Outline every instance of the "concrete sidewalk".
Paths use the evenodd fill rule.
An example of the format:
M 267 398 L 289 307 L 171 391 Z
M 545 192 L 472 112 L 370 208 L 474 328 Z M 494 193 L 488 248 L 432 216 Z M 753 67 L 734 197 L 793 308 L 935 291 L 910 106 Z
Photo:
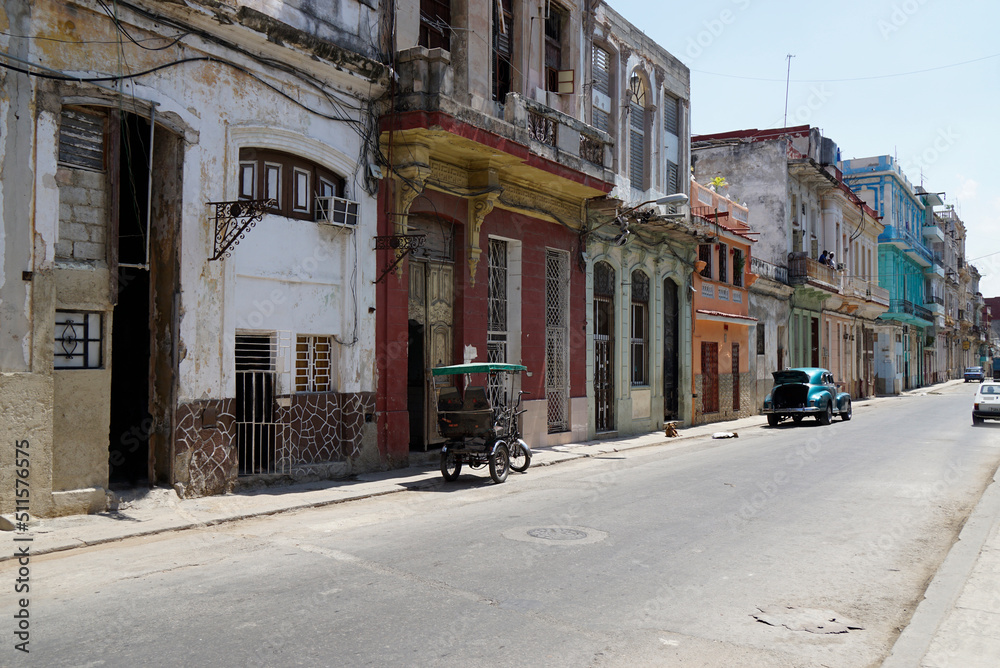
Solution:
M 9 531 L 0 532 L 0 562 L 16 558 L 16 549 L 27 545 L 32 556 L 167 532 L 207 526 L 302 509 L 324 506 L 442 484 L 436 452 L 421 457 L 424 461 L 405 469 L 359 475 L 352 479 L 270 487 L 204 498 L 180 499 L 172 489 L 154 489 L 133 500 L 120 502 L 117 512 L 32 520 L 28 533 Z M 1000 486 L 998 473 L 971 514 L 960 535 L 926 591 L 911 620 L 895 644 L 882 668 L 971 668 L 1000 666 Z M 678 448 L 697 447 L 718 432 L 743 432 L 761 428 L 767 425 L 764 415 L 679 429 L 679 437 L 667 438 L 660 432 L 633 437 L 533 449 L 532 468 L 632 449 L 652 447 Z M 930 393 L 958 383 L 960 379 L 902 393 L 903 397 Z M 856 402 L 857 409 L 900 397 L 881 397 Z M 487 485 L 488 474 L 479 471 Z M 14 540 L 30 536 L 30 542 Z

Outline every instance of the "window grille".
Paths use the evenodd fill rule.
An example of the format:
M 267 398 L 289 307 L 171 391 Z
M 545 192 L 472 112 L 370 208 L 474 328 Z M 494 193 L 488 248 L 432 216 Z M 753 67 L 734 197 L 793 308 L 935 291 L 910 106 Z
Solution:
M 701 244 L 699 247 L 699 260 L 707 263 L 700 273 L 701 276 L 710 279 L 712 278 L 712 248 L 710 244 Z
M 766 355 L 765 338 L 765 325 L 762 323 L 758 323 L 756 327 L 757 336 L 756 345 L 756 355 Z
M 728 259 L 728 245 L 720 243 L 718 250 L 718 280 L 721 282 L 729 282 L 727 261 Z
M 102 315 L 97 313 L 57 311 L 55 320 L 54 369 L 96 369 L 102 367 Z
M 507 363 L 508 317 L 507 281 L 508 277 L 508 245 L 506 241 L 495 239 L 489 239 L 488 321 L 487 346 L 487 362 Z M 500 379 L 490 376 L 487 389 L 494 406 L 499 405 L 504 389 Z
M 287 473 L 289 464 L 288 457 L 279 456 L 287 439 L 286 426 L 278 421 L 276 397 L 279 391 L 279 340 L 275 334 L 236 335 L 235 362 L 236 376 L 235 422 L 239 475 Z
M 734 286 L 741 287 L 743 286 L 743 275 L 745 267 L 744 255 L 742 249 L 735 248 L 733 254 L 734 259 L 733 278 L 732 283 Z
M 595 266 L 594 304 L 593 324 L 594 330 L 594 383 L 595 405 L 595 426 L 598 432 L 612 431 L 615 427 L 614 403 L 615 396 L 614 323 L 614 287 L 616 280 L 615 270 L 606 262 L 598 262 Z
M 548 433 L 569 431 L 568 332 L 569 292 L 569 259 L 567 254 L 549 249 L 546 254 L 546 391 L 548 426 Z
M 638 271 L 634 271 L 631 276 L 632 284 L 631 325 L 630 353 L 631 357 L 631 386 L 644 386 L 649 384 L 648 373 L 648 336 L 649 328 L 648 318 L 649 280 L 645 273 Z
M 332 336 L 298 336 L 296 342 L 295 371 L 295 392 L 326 392 L 333 391 L 332 357 L 333 349 Z
M 600 262 L 595 265 L 594 276 L 594 295 L 613 297 L 614 295 L 615 271 L 607 262 Z
M 741 394 L 740 385 L 740 374 L 739 370 L 740 358 L 740 344 L 733 341 L 731 350 L 732 354 L 732 405 L 734 411 L 739 411 Z

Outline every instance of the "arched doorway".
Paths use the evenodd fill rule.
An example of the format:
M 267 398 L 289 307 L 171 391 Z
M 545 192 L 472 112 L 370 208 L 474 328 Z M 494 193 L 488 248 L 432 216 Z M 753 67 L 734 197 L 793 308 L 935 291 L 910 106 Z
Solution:
M 614 401 L 614 301 L 615 269 L 605 262 L 597 262 L 594 271 L 594 299 L 593 303 L 594 341 L 594 369 L 595 423 L 596 431 L 603 432 L 615 430 Z
M 663 389 L 664 403 L 664 421 L 677 420 L 679 412 L 679 312 L 678 285 L 668 278 L 663 283 L 664 323 Z

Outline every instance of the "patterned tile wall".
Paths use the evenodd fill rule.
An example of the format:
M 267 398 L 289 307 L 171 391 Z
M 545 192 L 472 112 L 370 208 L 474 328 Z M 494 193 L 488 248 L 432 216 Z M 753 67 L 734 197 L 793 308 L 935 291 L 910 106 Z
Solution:
M 360 455 L 365 417 L 375 411 L 375 397 L 373 392 L 357 393 L 307 393 L 292 395 L 287 406 L 277 406 L 274 419 L 283 427 L 277 433 L 287 434 L 287 442 L 277 444 L 277 457 L 288 461 L 292 466 L 344 462 Z M 226 493 L 234 488 L 238 472 L 234 404 L 232 399 L 193 402 L 179 406 L 176 414 L 174 483 L 179 493 L 188 497 Z M 215 426 L 204 427 L 202 423 L 207 408 L 217 413 Z

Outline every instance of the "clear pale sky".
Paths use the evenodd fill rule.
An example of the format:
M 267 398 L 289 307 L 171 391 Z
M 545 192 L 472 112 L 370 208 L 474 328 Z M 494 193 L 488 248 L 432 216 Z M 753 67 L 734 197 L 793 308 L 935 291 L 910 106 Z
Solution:
M 691 69 L 692 135 L 755 128 L 761 129 L 810 124 L 837 143 L 844 159 L 886 154 L 895 156 L 911 183 L 933 192 L 945 191 L 945 204 L 954 204 L 967 229 L 966 257 L 983 275 L 980 288 L 985 297 L 1000 296 L 1000 156 L 998 152 L 998 121 L 1000 117 L 1000 0 L 841 0 L 823 3 L 782 0 L 711 0 L 700 2 L 609 0 L 612 7 Z M 787 54 L 792 54 L 785 122 Z

